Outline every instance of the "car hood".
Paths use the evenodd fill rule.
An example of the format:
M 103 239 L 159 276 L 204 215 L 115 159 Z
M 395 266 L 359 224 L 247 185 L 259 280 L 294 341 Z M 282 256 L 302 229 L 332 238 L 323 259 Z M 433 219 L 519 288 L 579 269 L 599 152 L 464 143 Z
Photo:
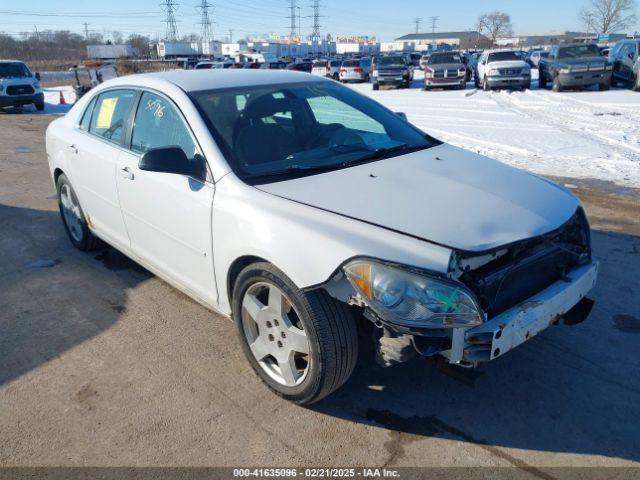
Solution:
M 427 66 L 435 71 L 452 70 L 457 70 L 466 67 L 461 63 L 449 63 L 445 64 L 439 64 L 429 65 Z
M 0 77 L 0 82 L 3 86 L 22 85 L 33 85 L 37 80 L 33 77 Z
M 321 174 L 257 186 L 260 190 L 284 198 L 459 250 L 479 252 L 540 235 L 562 226 L 575 212 L 580 204 L 573 195 L 554 183 L 488 158 L 444 144 L 433 148 L 401 156 Z
M 522 60 L 513 60 L 509 61 L 498 61 L 490 62 L 489 64 L 491 68 L 530 68 L 529 64 Z
M 577 58 L 573 58 L 559 59 L 558 63 L 566 65 L 584 65 L 597 64 L 604 65 L 608 64 L 608 60 L 602 57 L 579 57 Z

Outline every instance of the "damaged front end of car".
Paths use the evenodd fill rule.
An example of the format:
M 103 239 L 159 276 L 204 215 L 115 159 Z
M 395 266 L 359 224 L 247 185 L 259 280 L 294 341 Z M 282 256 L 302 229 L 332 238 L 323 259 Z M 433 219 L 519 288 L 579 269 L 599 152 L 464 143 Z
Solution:
M 570 220 L 552 232 L 481 253 L 453 250 L 447 273 L 433 272 L 372 258 L 356 258 L 346 263 L 324 287 L 335 297 L 361 309 L 365 317 L 378 327 L 376 337 L 379 360 L 385 367 L 405 361 L 417 354 L 425 357 L 442 356 L 451 364 L 472 368 L 501 356 L 562 319 L 569 325 L 574 325 L 586 319 L 594 303 L 585 296 L 595 286 L 598 264 L 592 258 L 589 226 L 584 211 L 580 207 Z

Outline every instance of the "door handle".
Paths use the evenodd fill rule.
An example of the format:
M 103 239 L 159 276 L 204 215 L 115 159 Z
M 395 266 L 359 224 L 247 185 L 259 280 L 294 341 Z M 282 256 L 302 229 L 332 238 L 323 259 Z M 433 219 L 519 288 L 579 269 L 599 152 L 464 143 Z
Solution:
M 130 180 L 134 180 L 134 175 L 130 168 L 129 167 L 125 167 L 121 169 L 121 174 L 122 178 Z
M 72 150 L 73 150 L 73 151 L 76 155 L 78 152 L 77 146 L 74 144 L 73 144 L 68 147 Z

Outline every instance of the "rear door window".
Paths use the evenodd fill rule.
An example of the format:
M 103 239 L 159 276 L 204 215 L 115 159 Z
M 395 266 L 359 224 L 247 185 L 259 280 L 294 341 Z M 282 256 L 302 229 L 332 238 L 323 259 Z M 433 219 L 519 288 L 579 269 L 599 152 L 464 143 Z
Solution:
M 96 100 L 95 96 L 90 102 L 88 106 L 85 110 L 81 121 L 79 125 L 79 128 L 84 131 L 89 131 L 93 110 L 95 106 Z
M 147 92 L 143 92 L 135 118 L 132 135 L 131 150 L 141 154 L 151 149 L 164 147 L 175 146 L 181 148 L 189 159 L 193 159 L 198 152 L 195 141 L 182 116 L 173 103 L 161 96 Z
M 90 133 L 113 143 L 117 144 L 121 143 L 130 108 L 135 94 L 134 90 L 113 90 L 103 93 L 98 96 L 90 124 Z

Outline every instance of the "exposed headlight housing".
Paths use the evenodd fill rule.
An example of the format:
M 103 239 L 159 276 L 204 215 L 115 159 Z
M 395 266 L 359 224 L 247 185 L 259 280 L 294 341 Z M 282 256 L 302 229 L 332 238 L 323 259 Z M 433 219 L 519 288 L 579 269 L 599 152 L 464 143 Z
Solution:
M 33 84 L 34 89 L 40 89 L 41 87 L 41 85 L 39 81 L 35 81 Z
M 470 327 L 480 325 L 484 318 L 473 296 L 462 284 L 442 278 L 368 259 L 357 259 L 344 266 L 344 274 L 367 306 L 383 320 L 406 327 L 443 328 Z

